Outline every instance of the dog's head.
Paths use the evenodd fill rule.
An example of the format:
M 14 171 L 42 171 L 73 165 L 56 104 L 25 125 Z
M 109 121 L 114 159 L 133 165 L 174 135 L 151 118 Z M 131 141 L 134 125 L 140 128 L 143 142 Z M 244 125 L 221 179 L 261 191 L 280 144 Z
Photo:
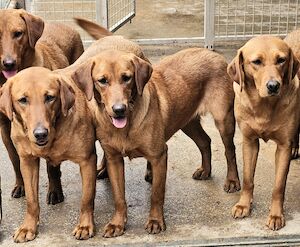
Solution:
M 284 41 L 279 38 L 270 36 L 260 36 L 254 38 L 249 41 L 238 51 L 237 55 L 229 65 L 227 71 L 231 78 L 236 82 L 240 84 L 242 91 L 245 87 L 250 88 L 255 87 L 258 92 L 260 97 L 279 96 L 282 89 L 285 84 L 291 83 L 299 68 L 299 62 L 288 45 Z
M 21 71 L 15 76 L 9 79 L 2 87 L 0 93 L 0 111 L 6 115 L 11 121 L 19 121 L 22 125 L 24 131 L 31 142 L 41 147 L 51 144 L 55 136 L 57 121 L 62 117 L 67 115 L 69 109 L 74 105 L 75 99 L 74 92 L 63 79 L 49 70 L 41 67 L 32 67 Z
M 19 70 L 23 69 L 23 65 L 25 56 L 27 60 L 32 59 L 32 53 L 28 53 L 33 50 L 37 41 L 41 36 L 43 32 L 44 28 L 44 23 L 42 19 L 29 13 L 23 10 L 8 9 L 10 10 L 0 10 L 0 54 L 1 62 L 0 67 L 3 74 L 7 79 L 16 74 Z M 29 54 L 27 58 L 25 54 Z
M 152 67 L 149 63 L 134 55 L 134 54 L 117 51 L 105 51 L 92 58 L 85 63 L 79 66 L 72 76 L 73 79 L 78 86 L 85 94 L 88 100 L 92 100 L 93 94 L 98 103 L 104 105 L 105 109 L 111 120 L 113 125 L 117 128 L 124 128 L 127 124 L 130 113 L 132 109 L 132 104 L 138 95 L 142 95 L 144 87 L 150 78 L 152 71 Z

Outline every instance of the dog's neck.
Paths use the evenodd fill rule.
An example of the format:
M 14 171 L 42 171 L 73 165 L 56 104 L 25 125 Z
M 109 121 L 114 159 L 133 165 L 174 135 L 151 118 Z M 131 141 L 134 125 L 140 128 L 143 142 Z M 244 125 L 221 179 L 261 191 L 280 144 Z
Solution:
M 35 61 L 39 61 L 41 56 L 38 54 L 37 54 L 36 50 L 30 47 L 26 49 L 24 53 L 23 58 L 27 58 L 26 59 L 22 59 L 23 61 L 22 60 L 23 67 L 18 69 L 20 69 L 20 70 L 30 67 L 34 66 Z

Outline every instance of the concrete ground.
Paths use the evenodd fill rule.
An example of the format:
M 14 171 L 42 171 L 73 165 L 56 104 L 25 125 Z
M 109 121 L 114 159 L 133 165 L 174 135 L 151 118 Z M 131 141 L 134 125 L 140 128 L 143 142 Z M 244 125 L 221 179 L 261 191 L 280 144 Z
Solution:
M 103 228 L 112 216 L 114 208 L 109 180 L 102 180 L 97 182 L 97 190 L 95 204 L 95 220 L 97 232 L 95 237 L 86 241 L 78 241 L 74 239 L 71 233 L 78 221 L 81 191 L 81 181 L 78 166 L 66 161 L 62 166 L 62 181 L 65 198 L 64 202 L 54 206 L 46 204 L 47 182 L 46 165 L 42 162 L 40 176 L 40 205 L 41 209 L 39 231 L 36 240 L 23 244 L 14 244 L 12 237 L 15 230 L 22 222 L 26 208 L 26 198 L 14 199 L 9 196 L 14 185 L 14 173 L 4 146 L 0 142 L 0 155 L 1 163 L 0 172 L 2 180 L 3 218 L 0 228 L 0 246 L 163 246 L 227 246 L 238 245 L 256 246 L 271 245 L 278 246 L 295 245 L 300 246 L 300 192 L 299 188 L 300 166 L 300 160 L 292 161 L 287 185 L 285 205 L 286 227 L 276 232 L 269 230 L 265 227 L 265 222 L 268 215 L 274 178 L 274 160 L 275 146 L 271 141 L 266 144 L 262 141 L 256 170 L 253 210 L 249 218 L 236 220 L 231 217 L 231 208 L 238 201 L 240 193 L 228 194 L 223 191 L 223 185 L 226 173 L 226 161 L 221 139 L 211 117 L 207 116 L 203 120 L 203 126 L 212 140 L 212 179 L 205 181 L 197 181 L 192 179 L 192 174 L 201 163 L 201 156 L 195 144 L 180 131 L 173 136 L 168 143 L 169 148 L 167 181 L 165 205 L 165 218 L 168 230 L 157 235 L 148 235 L 144 229 L 144 224 L 148 216 L 151 186 L 144 181 L 145 160 L 141 158 L 130 161 L 126 158 L 126 195 L 128 207 L 128 221 L 125 234 L 117 238 L 109 239 L 102 238 Z M 137 15 L 130 26 L 129 23 L 117 32 L 130 38 L 173 37 L 184 37 L 201 36 L 204 30 L 196 31 L 203 27 L 194 21 L 201 21 L 203 17 L 197 14 L 203 8 L 203 4 L 193 4 L 197 1 L 186 1 L 138 0 Z M 153 63 L 162 57 L 187 47 L 187 46 L 144 46 L 145 52 Z M 229 62 L 234 57 L 236 50 L 241 44 L 223 43 L 217 46 L 217 51 L 224 54 Z M 238 167 L 241 181 L 242 177 L 241 134 L 237 128 L 235 139 Z M 100 158 L 102 155 L 101 147 L 97 149 Z

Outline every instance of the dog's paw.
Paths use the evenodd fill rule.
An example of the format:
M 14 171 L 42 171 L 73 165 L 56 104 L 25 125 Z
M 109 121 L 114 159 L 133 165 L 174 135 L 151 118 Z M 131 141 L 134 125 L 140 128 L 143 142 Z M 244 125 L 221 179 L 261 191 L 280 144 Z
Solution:
M 22 226 L 18 228 L 18 229 L 15 233 L 13 237 L 14 241 L 14 242 L 19 243 L 23 243 L 35 239 L 36 235 L 36 231 L 27 227 Z
M 86 240 L 93 237 L 95 231 L 94 226 L 93 224 L 89 225 L 82 226 L 81 224 L 78 224 L 75 228 L 72 233 L 74 237 L 78 240 Z
M 11 196 L 14 198 L 19 198 L 25 196 L 25 190 L 24 185 L 16 185 L 13 190 L 12 189 Z
M 242 205 L 238 203 L 232 208 L 232 214 L 233 218 L 237 219 L 238 218 L 242 218 L 246 217 L 250 215 L 250 205 Z
M 108 173 L 106 167 L 102 168 L 101 168 L 97 170 L 97 179 L 102 179 L 109 178 Z
M 124 226 L 112 224 L 113 223 L 109 223 L 105 226 L 104 231 L 103 237 L 108 238 L 110 238 L 120 236 L 124 234 L 125 228 Z
M 148 219 L 147 223 L 145 225 L 145 230 L 150 234 L 157 234 L 161 232 L 161 231 L 165 231 L 166 229 L 166 225 L 163 219 L 160 220 L 156 219 Z
M 64 196 L 62 190 L 56 190 L 52 191 L 48 191 L 47 198 L 47 204 L 55 205 L 56 204 L 60 203 L 64 201 Z
M 240 182 L 237 178 L 237 180 L 232 180 L 226 179 L 224 186 L 224 191 L 228 193 L 233 193 L 239 191 L 241 189 Z
M 145 177 L 145 181 L 151 184 L 152 184 L 153 177 L 152 176 L 152 171 L 148 171 L 147 169 L 144 179 Z
M 292 148 L 291 159 L 295 159 L 299 158 L 299 147 L 294 147 Z
M 266 226 L 270 229 L 274 231 L 276 231 L 284 227 L 285 225 L 285 220 L 284 215 L 277 216 L 273 215 L 270 214 L 268 217 L 266 224 Z
M 206 171 L 201 167 L 197 169 L 194 173 L 192 177 L 193 179 L 198 180 L 206 180 L 210 178 L 211 177 L 211 173 Z

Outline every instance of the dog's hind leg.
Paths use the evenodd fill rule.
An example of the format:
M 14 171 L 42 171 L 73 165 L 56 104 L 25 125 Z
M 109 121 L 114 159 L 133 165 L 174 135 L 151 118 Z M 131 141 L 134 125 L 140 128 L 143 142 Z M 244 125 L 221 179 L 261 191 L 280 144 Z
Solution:
M 210 138 L 203 129 L 200 122 L 200 118 L 196 118 L 192 119 L 186 126 L 182 128 L 182 131 L 193 140 L 199 149 L 201 153 L 202 157 L 202 165 L 194 172 L 193 177 L 195 179 L 200 180 L 204 180 L 210 178 L 211 174 L 211 140 Z
M 227 162 L 227 175 L 224 186 L 224 190 L 229 193 L 232 193 L 241 190 L 240 184 L 237 167 L 236 161 L 235 146 L 233 141 L 235 130 L 235 119 L 233 109 L 229 110 L 231 111 L 221 113 L 221 115 L 219 110 L 218 114 L 212 114 L 214 118 L 216 126 L 218 129 L 222 139 L 225 149 L 225 154 Z
M 25 192 L 23 178 L 20 169 L 20 161 L 19 156 L 12 141 L 10 136 L 11 130 L 11 124 L 9 120 L 5 116 L 1 114 L 1 120 L 0 118 L 1 124 L 1 134 L 3 142 L 8 152 L 9 156 L 10 159 L 13 165 L 16 177 L 16 182 L 14 188 L 11 193 L 12 198 L 19 198 L 25 196 Z
M 51 165 L 48 161 L 47 163 L 47 170 L 49 182 L 48 192 L 47 195 L 47 204 L 51 204 L 54 205 L 64 201 L 64 197 L 61 182 L 61 177 L 60 164 L 55 166 Z
M 297 159 L 299 156 L 299 135 L 300 129 L 298 126 L 298 129 L 294 137 L 292 144 L 292 150 L 291 159 Z

